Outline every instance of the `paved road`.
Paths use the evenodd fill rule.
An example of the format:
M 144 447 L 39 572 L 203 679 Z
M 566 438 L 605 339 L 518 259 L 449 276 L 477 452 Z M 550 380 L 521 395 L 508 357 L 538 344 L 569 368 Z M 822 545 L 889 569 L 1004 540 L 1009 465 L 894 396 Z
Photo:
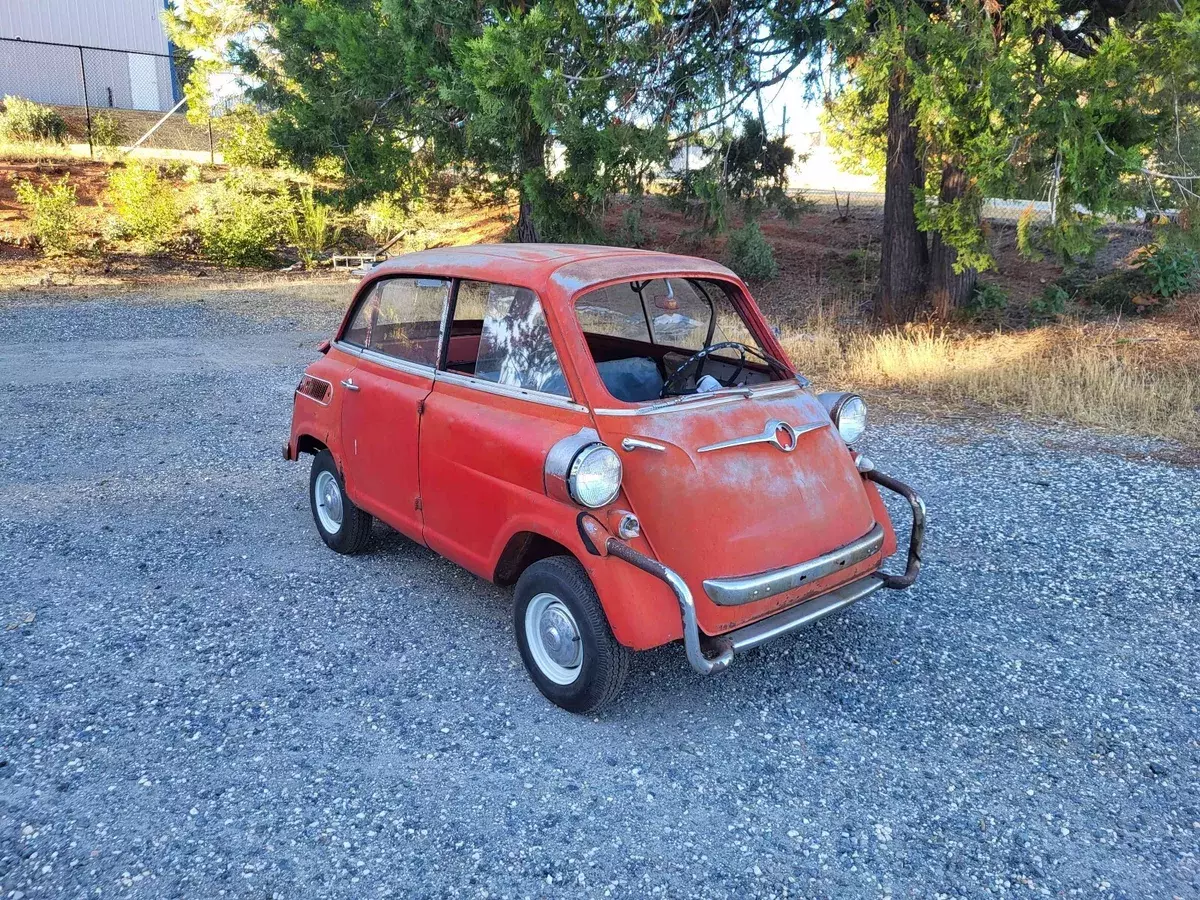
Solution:
M 1139 445 L 1017 426 L 899 425 L 874 428 L 869 455 L 925 492 L 932 513 L 927 572 L 913 592 L 881 596 L 740 660 L 731 672 L 707 681 L 691 673 L 679 647 L 639 655 L 620 703 L 595 721 L 550 707 L 528 683 L 509 632 L 509 595 L 381 528 L 368 555 L 348 560 L 326 550 L 310 526 L 305 467 L 278 458 L 298 369 L 337 316 L 337 308 L 276 299 L 274 318 L 243 296 L 199 303 L 135 297 L 68 304 L 0 297 L 0 731 L 0 897 L 541 897 L 1200 896 L 1200 618 L 1198 614 L 1200 475 L 1144 458 Z

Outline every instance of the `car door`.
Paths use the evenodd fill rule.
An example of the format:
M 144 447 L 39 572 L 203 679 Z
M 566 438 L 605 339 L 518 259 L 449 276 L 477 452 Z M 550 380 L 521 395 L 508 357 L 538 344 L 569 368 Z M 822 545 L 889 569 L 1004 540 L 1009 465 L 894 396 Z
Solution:
M 355 504 L 411 538 L 423 542 L 419 476 L 419 454 L 422 405 L 431 390 L 439 349 L 439 337 L 450 286 L 449 280 L 397 276 L 375 281 L 360 299 L 338 346 L 356 357 L 356 366 L 341 383 L 345 392 L 342 406 L 343 472 L 347 492 Z
M 464 280 L 459 283 L 443 360 L 422 417 L 421 483 L 424 496 L 424 534 L 429 547 L 482 577 L 489 578 L 501 542 L 515 519 L 531 515 L 546 500 L 543 473 L 546 454 L 558 440 L 591 425 L 587 409 L 573 401 L 538 297 L 526 288 Z

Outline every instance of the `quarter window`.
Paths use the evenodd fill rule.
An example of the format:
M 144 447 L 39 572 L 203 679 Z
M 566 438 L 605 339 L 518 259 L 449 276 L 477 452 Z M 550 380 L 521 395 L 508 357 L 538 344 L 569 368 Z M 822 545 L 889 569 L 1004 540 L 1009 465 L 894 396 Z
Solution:
M 441 279 L 409 278 L 387 278 L 376 283 L 360 303 L 343 336 L 345 342 L 409 362 L 432 367 L 436 365 L 442 316 L 449 292 L 449 282 Z
M 570 396 L 541 305 L 536 295 L 526 288 L 472 281 L 461 281 L 459 285 L 450 335 L 446 364 L 448 369 L 507 386 L 564 396 Z

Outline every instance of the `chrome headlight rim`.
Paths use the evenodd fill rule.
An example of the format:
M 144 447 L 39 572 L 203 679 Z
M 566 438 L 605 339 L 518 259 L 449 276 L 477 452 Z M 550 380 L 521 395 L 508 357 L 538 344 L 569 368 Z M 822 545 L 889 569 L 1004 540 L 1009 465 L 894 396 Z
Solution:
M 831 392 L 822 394 L 818 397 L 826 409 L 835 427 L 844 441 L 849 445 L 858 440 L 865 432 L 867 421 L 867 405 L 861 396 L 853 392 Z M 845 414 L 852 409 L 855 402 L 862 409 L 856 425 L 846 420 L 852 417 Z M 857 431 L 851 430 L 857 426 Z M 849 435 L 846 429 L 851 429 Z
M 623 467 L 619 455 L 610 447 L 602 442 L 592 442 L 581 448 L 574 456 L 567 473 L 566 484 L 569 495 L 576 504 L 591 509 L 599 509 L 612 503 L 620 493 L 623 476 Z M 603 495 L 603 499 L 594 498 L 590 501 L 580 494 L 578 477 L 586 464 L 596 459 L 599 455 L 611 455 L 611 459 L 616 463 L 616 476 L 609 492 Z

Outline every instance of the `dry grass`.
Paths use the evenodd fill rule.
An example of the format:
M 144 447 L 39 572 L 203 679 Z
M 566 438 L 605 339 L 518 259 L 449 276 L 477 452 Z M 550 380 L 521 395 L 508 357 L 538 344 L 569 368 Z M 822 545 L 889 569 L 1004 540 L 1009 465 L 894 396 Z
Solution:
M 784 328 L 784 344 L 798 368 L 822 384 L 898 391 L 944 406 L 983 405 L 1032 417 L 1071 422 L 1116 432 L 1171 439 L 1194 445 L 1200 443 L 1200 355 L 1195 334 L 1162 323 L 1154 326 L 1151 334 L 1140 334 L 1137 326 L 1056 325 L 1009 333 L 957 333 L 925 327 L 880 331 L 841 326 L 829 318 L 817 318 L 805 325 Z

